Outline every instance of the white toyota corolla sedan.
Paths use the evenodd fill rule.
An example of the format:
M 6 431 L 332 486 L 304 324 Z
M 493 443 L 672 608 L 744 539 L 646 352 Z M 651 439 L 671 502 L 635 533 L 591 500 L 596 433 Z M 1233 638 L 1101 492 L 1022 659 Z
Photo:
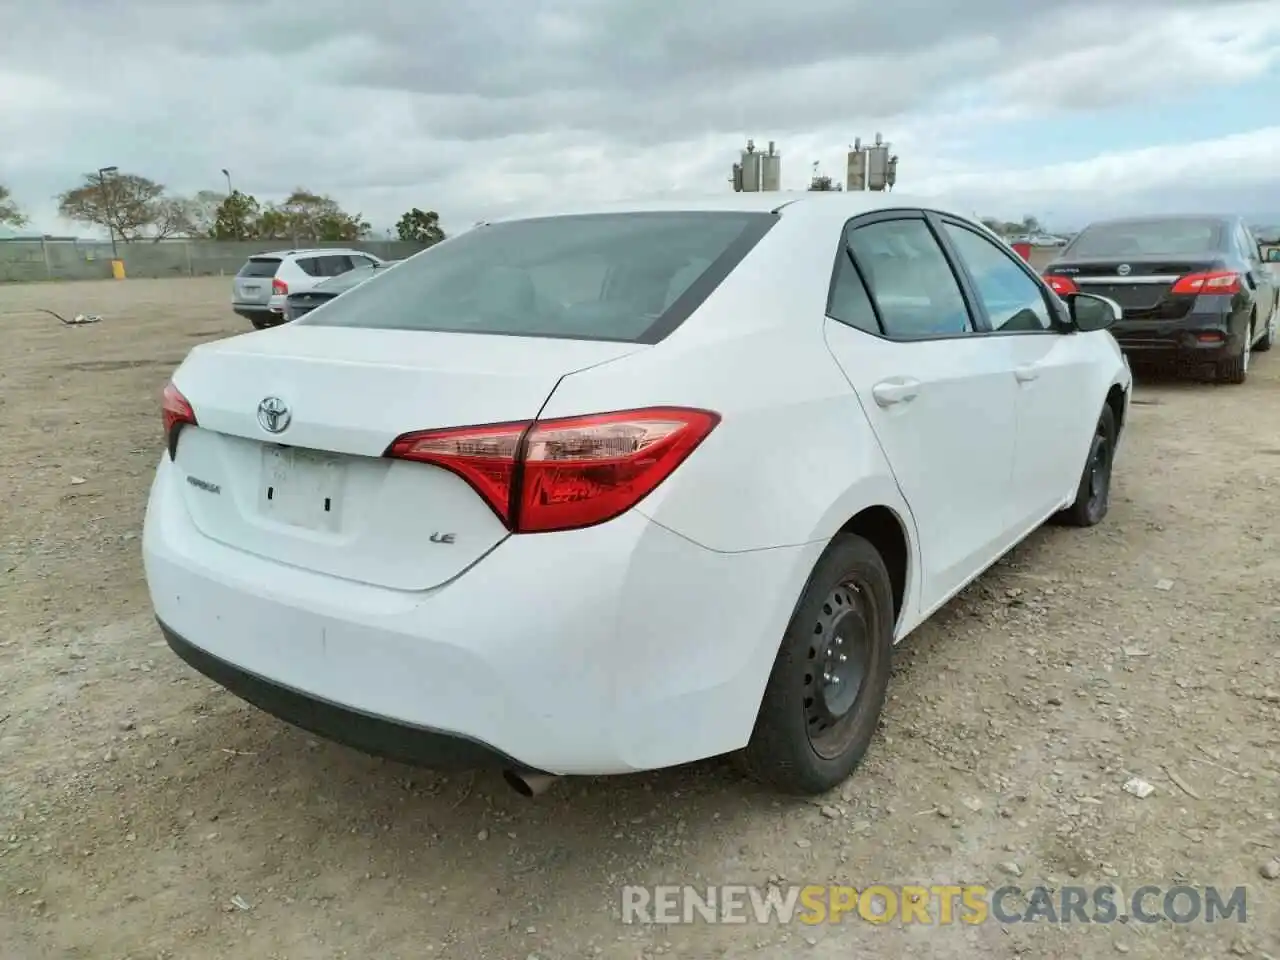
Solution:
M 1115 452 L 1130 408 L 1131 374 L 1108 328 L 1120 308 L 1086 293 L 1059 299 L 1022 260 L 974 220 L 892 193 L 766 193 L 580 210 L 484 224 L 423 252 L 290 324 L 193 348 L 162 398 L 167 442 L 147 505 L 143 550 L 151 600 L 169 645 L 190 665 L 246 700 L 302 728 L 372 753 L 433 767 L 498 766 L 517 790 L 535 794 L 554 776 L 626 773 L 734 753 L 751 774 L 786 792 L 821 793 L 847 778 L 867 749 L 884 704 L 893 645 L 1047 519 L 1092 526 L 1106 515 Z

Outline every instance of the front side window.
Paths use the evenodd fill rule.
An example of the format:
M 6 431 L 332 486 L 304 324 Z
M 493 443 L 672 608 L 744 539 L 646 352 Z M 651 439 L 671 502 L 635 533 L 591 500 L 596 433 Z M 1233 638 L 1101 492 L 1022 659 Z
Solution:
M 969 272 L 994 331 L 1042 331 L 1052 329 L 1052 321 L 1042 288 L 1001 248 L 976 232 L 948 222 L 943 228 Z
M 321 311 L 300 321 L 317 325 L 647 342 L 689 314 L 777 220 L 773 213 L 694 212 L 603 214 L 541 218 L 483 225 L 430 247 L 369 284 L 363 284 Z
M 879 312 L 886 336 L 897 338 L 916 338 L 970 333 L 974 329 L 961 289 L 943 251 L 927 223 L 919 218 L 881 221 L 854 228 L 849 235 L 848 244 L 866 281 Z

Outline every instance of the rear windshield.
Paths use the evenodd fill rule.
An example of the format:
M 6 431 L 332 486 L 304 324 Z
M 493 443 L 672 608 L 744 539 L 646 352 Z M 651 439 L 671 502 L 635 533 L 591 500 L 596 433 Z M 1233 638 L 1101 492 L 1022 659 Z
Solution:
M 303 322 L 316 325 L 586 339 L 654 343 L 669 333 L 705 299 L 777 220 L 773 214 L 733 212 L 649 212 L 542 218 L 484 225 L 436 245 L 363 284 Z
M 267 278 L 274 277 L 281 262 L 280 258 L 262 257 L 255 257 L 249 259 L 242 267 L 237 275 L 241 277 L 254 278 Z
M 1097 224 L 1088 227 L 1071 243 L 1069 252 L 1072 257 L 1087 258 L 1119 257 L 1145 255 L 1168 256 L 1200 254 L 1219 250 L 1222 236 L 1222 225 L 1211 220 L 1197 219 L 1171 219 L 1155 221 L 1114 222 Z

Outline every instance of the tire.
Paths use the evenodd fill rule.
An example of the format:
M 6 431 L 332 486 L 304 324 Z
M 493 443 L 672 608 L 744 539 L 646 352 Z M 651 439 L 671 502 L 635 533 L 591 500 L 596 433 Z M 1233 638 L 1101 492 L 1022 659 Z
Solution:
M 864 537 L 839 533 L 816 564 L 785 633 L 766 688 L 751 739 L 737 759 L 746 775 L 783 793 L 805 796 L 822 794 L 845 781 L 861 761 L 876 730 L 885 699 L 889 676 L 895 618 L 891 580 L 881 554 Z M 830 669 L 837 682 L 824 684 L 824 675 Z
M 258 330 L 265 329 L 273 325 L 270 321 L 265 321 L 258 319 L 252 319 L 251 323 L 254 328 Z
M 1112 470 L 1116 447 L 1117 431 L 1115 417 L 1109 404 L 1105 403 L 1090 444 L 1089 451 L 1073 503 L 1053 518 L 1060 525 L 1079 527 L 1088 527 L 1096 525 L 1104 519 L 1109 509 L 1109 502 Z
M 1218 381 L 1233 384 L 1242 384 L 1246 382 L 1252 349 L 1252 340 L 1255 332 L 1256 316 L 1250 318 L 1250 325 L 1245 337 L 1245 342 L 1239 355 L 1219 362 L 1216 372 Z

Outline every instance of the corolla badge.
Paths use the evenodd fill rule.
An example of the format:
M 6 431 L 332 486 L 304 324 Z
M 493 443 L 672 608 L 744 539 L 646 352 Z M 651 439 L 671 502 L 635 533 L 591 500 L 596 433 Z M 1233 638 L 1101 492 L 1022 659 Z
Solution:
M 277 397 L 272 396 L 264 399 L 259 403 L 257 410 L 257 419 L 263 429 L 270 433 L 278 434 L 284 431 L 290 424 L 292 413 L 284 401 Z
M 1117 269 L 1117 274 L 1120 276 L 1126 276 L 1130 274 L 1131 270 L 1131 266 L 1128 264 L 1120 264 Z

